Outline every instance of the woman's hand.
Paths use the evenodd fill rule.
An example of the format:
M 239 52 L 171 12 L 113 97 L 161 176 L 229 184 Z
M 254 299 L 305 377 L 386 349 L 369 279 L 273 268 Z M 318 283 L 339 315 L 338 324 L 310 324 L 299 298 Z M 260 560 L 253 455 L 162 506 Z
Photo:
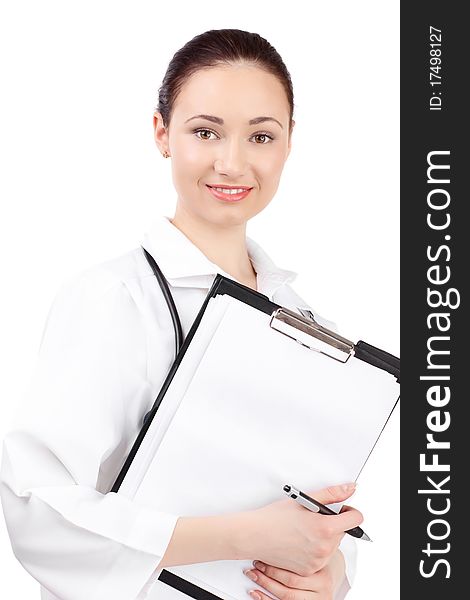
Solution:
M 255 568 L 245 571 L 246 575 L 257 584 L 281 600 L 333 600 L 336 591 L 344 580 L 345 574 L 345 563 L 341 552 L 337 550 L 327 565 L 313 575 L 304 577 L 291 572 L 256 561 L 253 563 Z M 249 592 L 252 598 L 256 600 L 272 600 L 258 588 Z
M 314 513 L 301 506 L 291 499 L 286 498 L 245 514 L 243 526 L 240 530 L 242 541 L 241 557 L 248 556 L 254 557 L 268 565 L 292 572 L 303 577 L 311 576 L 324 568 L 328 563 L 337 549 L 345 531 L 359 525 L 363 520 L 361 513 L 355 509 L 344 506 L 340 514 L 331 516 Z M 309 494 L 321 503 L 328 504 L 344 501 L 354 492 L 355 484 L 331 487 Z
M 182 516 L 178 518 L 174 531 L 158 568 L 220 560 L 243 560 L 255 558 L 267 564 L 306 577 L 318 572 L 328 563 L 335 552 L 346 530 L 359 525 L 363 519 L 359 511 L 345 506 L 340 514 L 329 516 L 313 513 L 288 497 L 255 510 L 201 517 Z M 355 485 L 336 486 L 310 493 L 314 498 L 325 504 L 341 502 L 353 494 Z

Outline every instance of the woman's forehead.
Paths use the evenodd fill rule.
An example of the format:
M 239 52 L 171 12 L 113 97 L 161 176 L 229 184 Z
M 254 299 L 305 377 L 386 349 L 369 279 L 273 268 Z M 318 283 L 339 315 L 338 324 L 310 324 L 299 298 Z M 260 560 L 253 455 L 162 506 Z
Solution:
M 245 116 L 247 121 L 255 117 L 263 115 L 273 116 L 282 122 L 288 119 L 289 108 L 286 93 L 281 83 L 277 77 L 256 66 L 246 65 L 227 65 L 229 66 L 213 67 L 199 70 L 189 77 L 182 87 L 176 99 L 174 106 L 174 114 L 185 120 L 199 114 L 214 115 L 228 120 L 230 115 Z

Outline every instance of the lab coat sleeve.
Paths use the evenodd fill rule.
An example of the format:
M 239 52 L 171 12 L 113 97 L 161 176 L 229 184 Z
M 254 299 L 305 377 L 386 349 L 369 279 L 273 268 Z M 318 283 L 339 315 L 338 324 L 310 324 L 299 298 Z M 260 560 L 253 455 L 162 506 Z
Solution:
M 109 490 L 137 434 L 143 415 L 152 403 L 153 391 L 147 380 L 146 334 L 141 315 L 124 282 L 104 271 L 86 271 L 65 283 L 57 294 L 50 310 L 41 343 L 35 371 L 29 381 L 16 428 L 4 438 L 1 480 L 1 498 L 8 530 L 15 555 L 29 573 L 54 595 L 64 600 L 103 599 L 134 600 L 155 570 L 171 538 L 178 516 L 150 509 Z

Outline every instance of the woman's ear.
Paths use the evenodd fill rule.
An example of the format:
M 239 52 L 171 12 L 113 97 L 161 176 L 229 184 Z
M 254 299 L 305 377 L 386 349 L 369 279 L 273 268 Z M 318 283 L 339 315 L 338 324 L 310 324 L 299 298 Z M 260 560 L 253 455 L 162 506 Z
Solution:
M 153 116 L 154 138 L 158 148 L 162 155 L 166 152 L 169 154 L 169 146 L 168 133 L 167 129 L 163 124 L 163 119 L 161 113 L 155 112 Z

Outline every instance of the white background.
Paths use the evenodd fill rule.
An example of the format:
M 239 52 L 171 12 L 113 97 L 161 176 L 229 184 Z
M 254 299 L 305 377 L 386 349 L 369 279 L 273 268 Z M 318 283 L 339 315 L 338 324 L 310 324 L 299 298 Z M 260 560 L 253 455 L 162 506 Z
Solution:
M 244 1 L 229 3 L 201 0 L 197 3 L 105 0 L 70 2 L 47 0 L 16 1 L 3 8 L 0 27 L 1 77 L 1 253 L 1 349 L 0 438 L 8 430 L 34 364 L 47 313 L 61 281 L 82 269 L 137 247 L 148 224 L 158 213 L 172 215 L 175 199 L 168 160 L 163 159 L 152 142 L 152 115 L 161 79 L 174 52 L 195 35 L 209 29 L 229 27 L 258 32 L 275 46 L 292 74 L 295 98 L 293 146 L 277 195 L 269 207 L 249 224 L 248 234 L 264 246 L 280 266 L 300 273 L 293 287 L 323 316 L 336 322 L 345 337 L 365 340 L 399 356 L 399 2 L 385 1 L 290 2 Z M 364 528 L 375 541 L 371 544 L 360 542 L 358 576 L 347 600 L 396 600 L 399 596 L 399 412 L 398 408 L 361 476 L 352 503 L 365 514 Z M 11 600 L 38 599 L 39 588 L 13 557 L 4 522 L 0 518 L 0 595 Z

